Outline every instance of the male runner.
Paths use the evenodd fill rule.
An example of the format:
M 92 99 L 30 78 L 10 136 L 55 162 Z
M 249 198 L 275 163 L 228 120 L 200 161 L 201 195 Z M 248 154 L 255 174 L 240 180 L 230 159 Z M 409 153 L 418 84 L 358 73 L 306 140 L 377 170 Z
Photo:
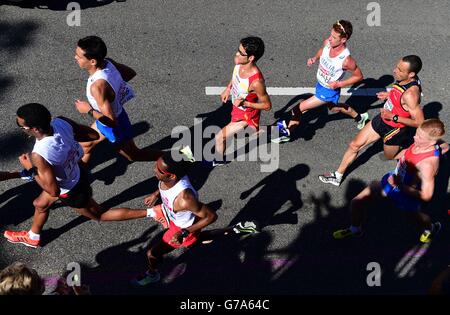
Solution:
M 434 235 L 439 232 L 441 225 L 439 222 L 431 223 L 429 216 L 421 212 L 421 203 L 430 201 L 433 195 L 435 183 L 435 176 L 437 175 L 439 164 L 440 148 L 437 144 L 438 140 L 444 135 L 445 131 L 444 125 L 439 119 L 428 119 L 422 123 L 416 131 L 414 138 L 414 143 L 407 149 L 402 151 L 400 159 L 395 170 L 384 175 L 380 182 L 374 182 L 353 199 L 350 206 L 351 212 L 351 225 L 349 228 L 336 231 L 333 235 L 335 239 L 341 239 L 350 236 L 360 236 L 362 233 L 362 226 L 365 209 L 374 204 L 374 199 L 378 197 L 388 198 L 393 204 L 397 208 L 404 210 L 410 216 L 417 221 L 424 230 L 419 240 L 424 243 L 430 242 Z
M 384 154 L 387 159 L 399 158 L 398 154 L 402 148 L 408 147 L 412 142 L 414 129 L 418 127 L 424 120 L 424 115 L 420 105 L 421 93 L 421 84 L 417 75 L 420 71 L 422 67 L 422 61 L 417 55 L 409 55 L 402 58 L 397 64 L 393 72 L 396 82 L 390 91 L 377 93 L 378 98 L 386 101 L 379 114 L 362 129 L 351 142 L 348 147 L 337 170 L 337 171 L 320 175 L 319 178 L 322 182 L 332 184 L 336 186 L 340 186 L 344 172 L 348 167 L 356 158 L 359 152 L 370 144 L 375 142 L 382 138 L 384 145 Z
M 146 211 L 133 210 L 128 208 L 104 209 L 92 199 L 92 190 L 83 171 L 82 173 L 78 164 L 84 154 L 79 142 L 95 140 L 99 138 L 98 132 L 89 127 L 80 125 L 69 119 L 61 116 L 52 120 L 50 112 L 45 106 L 35 103 L 31 103 L 21 106 L 17 111 L 17 124 L 26 134 L 37 139 L 31 155 L 25 153 L 19 157 L 19 161 L 26 170 L 33 175 L 34 179 L 43 190 L 33 203 L 35 209 L 31 231 L 5 231 L 4 235 L 10 243 L 20 243 L 34 248 L 39 245 L 41 231 L 48 218 L 50 206 L 59 199 L 64 204 L 73 208 L 82 215 L 97 221 L 115 221 L 146 217 Z
M 261 110 L 270 110 L 272 105 L 269 95 L 267 93 L 264 79 L 262 74 L 256 63 L 263 55 L 265 47 L 262 39 L 258 37 L 247 37 L 240 40 L 240 44 L 234 58 L 235 65 L 232 78 L 226 88 L 221 94 L 221 99 L 222 103 L 226 103 L 231 95 L 232 109 L 231 118 L 231 122 L 220 131 L 215 138 L 216 144 L 215 148 L 218 155 L 223 155 L 225 150 L 226 140 L 248 126 L 252 128 L 255 133 L 259 130 L 260 114 Z M 225 159 L 219 159 L 212 161 L 212 166 L 221 165 L 226 163 Z
M 355 60 L 350 54 L 347 43 L 352 34 L 353 28 L 351 22 L 344 20 L 338 20 L 332 27 L 330 35 L 323 43 L 323 47 L 319 49 L 315 56 L 307 60 L 307 66 L 309 67 L 319 60 L 319 65 L 317 75 L 316 94 L 307 99 L 302 101 L 292 109 L 292 116 L 288 124 L 284 120 L 276 122 L 281 134 L 279 138 L 272 139 L 272 142 L 279 143 L 288 142 L 293 131 L 300 123 L 302 114 L 311 109 L 327 104 L 332 111 L 341 112 L 350 116 L 358 123 L 358 129 L 362 129 L 369 118 L 368 113 L 359 114 L 353 109 L 347 105 L 339 102 L 341 87 L 348 86 L 352 86 L 363 79 L 363 75 Z M 350 71 L 352 75 L 348 79 L 343 80 L 346 71 Z
M 100 138 L 94 141 L 81 143 L 84 151 L 84 155 L 82 159 L 83 163 L 87 164 L 90 158 L 93 149 L 97 144 L 106 139 L 113 143 L 117 151 L 130 161 L 155 161 L 163 152 L 149 149 L 140 149 L 136 147 L 133 138 L 133 132 L 131 124 L 126 111 L 123 106 L 127 101 L 134 97 L 134 93 L 131 87 L 127 82 L 133 78 L 136 74 L 134 70 L 127 66 L 117 63 L 113 59 L 106 58 L 107 52 L 107 48 L 102 39 L 96 36 L 89 36 L 79 40 L 77 45 L 75 58 L 80 68 L 85 69 L 89 74 L 89 78 L 87 82 L 86 95 L 89 102 L 77 100 L 75 106 L 80 113 L 86 113 L 92 116 L 96 121 L 91 127 L 99 132 Z
M 146 285 L 150 283 L 159 281 L 160 275 L 157 269 L 162 260 L 164 255 L 180 247 L 189 247 L 198 241 L 200 230 L 216 221 L 218 215 L 198 200 L 198 194 L 191 184 L 187 175 L 186 161 L 175 162 L 168 152 L 156 161 L 154 170 L 156 176 L 159 181 L 159 189 L 145 198 L 145 203 L 149 206 L 153 205 L 160 196 L 163 203 L 146 210 L 142 209 L 138 211 L 147 211 L 147 216 L 152 217 L 163 225 L 167 230 L 160 241 L 150 249 L 147 253 L 149 268 L 145 273 L 132 282 L 136 285 Z

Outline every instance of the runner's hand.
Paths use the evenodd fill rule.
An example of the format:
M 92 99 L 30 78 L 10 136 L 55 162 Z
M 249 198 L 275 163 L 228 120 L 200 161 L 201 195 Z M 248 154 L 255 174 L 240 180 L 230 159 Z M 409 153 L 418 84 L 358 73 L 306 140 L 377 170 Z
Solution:
M 340 82 L 338 81 L 331 81 L 328 83 L 330 88 L 332 89 L 336 89 L 341 87 L 340 84 Z
M 311 59 L 310 57 L 307 61 L 307 66 L 309 67 L 315 63 L 317 59 L 318 58 L 313 57 Z
M 389 94 L 389 92 L 379 92 L 375 94 L 377 95 L 375 96 L 377 96 L 379 100 L 384 100 L 388 98 Z
M 150 207 L 154 205 L 158 199 L 159 195 L 160 194 L 156 192 L 149 195 L 144 198 L 144 203 L 145 205 Z
M 229 98 L 230 90 L 229 88 L 226 88 L 220 95 L 222 103 L 226 103 L 227 102 Z
M 88 102 L 79 100 L 76 100 L 75 105 L 75 106 L 78 111 L 79 112 L 83 114 L 86 113 L 88 113 L 91 108 L 92 108 L 90 104 Z
M 181 231 L 179 231 L 175 233 L 174 234 L 171 240 L 170 239 L 170 243 L 177 245 L 181 245 L 181 244 L 183 241 L 183 239 L 181 235 Z

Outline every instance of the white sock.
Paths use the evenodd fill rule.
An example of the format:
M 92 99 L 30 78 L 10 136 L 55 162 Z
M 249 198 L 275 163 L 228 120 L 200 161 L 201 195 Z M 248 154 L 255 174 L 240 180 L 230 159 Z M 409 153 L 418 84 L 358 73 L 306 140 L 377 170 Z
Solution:
M 151 217 L 151 218 L 155 217 L 155 214 L 156 216 L 154 209 L 153 211 L 153 207 L 148 209 L 147 208 L 147 213 L 146 217 Z
M 40 240 L 40 234 L 36 234 L 34 233 L 30 230 L 28 233 L 29 236 L 31 240 Z
M 351 225 L 350 227 L 350 231 L 354 234 L 361 232 L 361 228 L 359 227 L 358 227 Z
M 336 171 L 334 173 L 337 179 L 342 179 L 343 176 L 344 175 Z

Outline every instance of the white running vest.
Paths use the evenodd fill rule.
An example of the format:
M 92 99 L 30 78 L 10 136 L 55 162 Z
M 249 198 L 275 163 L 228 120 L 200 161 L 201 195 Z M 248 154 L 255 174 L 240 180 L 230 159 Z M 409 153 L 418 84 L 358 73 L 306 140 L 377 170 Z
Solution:
M 329 57 L 331 47 L 329 43 L 327 43 L 322 52 L 317 73 L 317 79 L 320 84 L 324 87 L 329 88 L 329 81 L 338 81 L 344 76 L 345 72 L 342 66 L 344 61 L 350 54 L 349 48 L 346 48 L 337 56 L 333 58 Z
M 162 201 L 162 208 L 164 212 L 167 219 L 172 222 L 177 226 L 181 228 L 186 228 L 190 227 L 193 223 L 196 217 L 190 210 L 174 212 L 173 210 L 173 206 L 175 198 L 184 190 L 189 188 L 193 191 L 196 197 L 198 197 L 198 193 L 192 186 L 187 175 L 179 180 L 176 185 L 169 189 L 165 190 L 161 190 L 161 181 L 158 185 Z
M 78 164 L 83 155 L 83 150 L 79 143 L 74 139 L 72 126 L 67 122 L 62 119 L 56 118 L 52 120 L 51 125 L 53 128 L 53 135 L 36 141 L 32 152 L 36 153 L 43 157 L 52 167 L 60 190 L 60 194 L 64 194 L 68 192 L 78 183 L 80 176 L 80 170 Z
M 91 106 L 97 111 L 101 112 L 101 111 L 95 99 L 91 93 L 91 87 L 94 82 L 100 79 L 107 81 L 114 91 L 115 97 L 111 105 L 114 114 L 117 118 L 121 114 L 124 104 L 135 96 L 133 90 L 129 84 L 124 81 L 120 73 L 114 65 L 109 61 L 105 59 L 105 69 L 98 69 L 93 75 L 88 78 L 86 89 L 86 95 Z

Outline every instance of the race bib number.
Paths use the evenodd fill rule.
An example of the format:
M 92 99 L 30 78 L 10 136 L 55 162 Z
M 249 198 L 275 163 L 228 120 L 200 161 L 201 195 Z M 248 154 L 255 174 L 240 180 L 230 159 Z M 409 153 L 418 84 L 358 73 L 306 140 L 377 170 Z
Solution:
M 134 92 L 132 88 L 127 82 L 123 82 L 120 88 L 119 93 L 119 101 L 121 105 L 123 105 L 130 100 L 135 97 L 135 96 Z
M 383 108 L 387 110 L 392 112 L 393 106 L 393 105 L 389 98 L 388 98 L 386 102 L 384 104 Z

